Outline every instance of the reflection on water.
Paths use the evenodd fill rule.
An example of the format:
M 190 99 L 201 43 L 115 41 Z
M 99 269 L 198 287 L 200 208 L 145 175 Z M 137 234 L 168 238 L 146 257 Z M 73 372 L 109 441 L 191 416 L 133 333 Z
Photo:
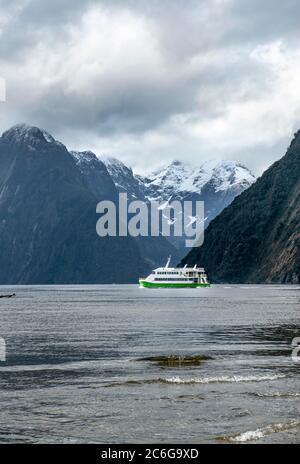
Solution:
M 0 292 L 13 291 L 17 293 L 16 299 L 0 300 L 1 336 L 5 338 L 7 347 L 7 361 L 0 364 L 0 442 L 78 443 L 83 442 L 109 443 L 152 442 L 253 442 L 300 442 L 299 413 L 299 365 L 291 361 L 291 340 L 300 335 L 299 287 L 263 286 L 216 286 L 209 289 L 140 289 L 134 286 L 114 286 L 3 287 Z

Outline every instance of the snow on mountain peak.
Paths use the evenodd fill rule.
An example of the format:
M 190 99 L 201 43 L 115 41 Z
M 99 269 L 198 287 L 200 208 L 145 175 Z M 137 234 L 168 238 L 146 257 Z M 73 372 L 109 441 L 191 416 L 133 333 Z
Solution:
M 130 178 L 134 178 L 134 177 L 132 169 L 119 160 L 113 157 L 103 156 L 102 154 L 101 159 L 105 165 L 109 173 L 112 177 L 116 183 L 121 185 L 123 181 L 129 177 Z
M 214 186 L 216 191 L 224 191 L 230 189 L 243 187 L 244 188 L 248 187 L 254 183 L 256 179 L 254 175 L 245 167 L 235 161 L 230 160 L 226 160 L 216 164 L 212 170 L 211 181 Z
M 64 145 L 57 141 L 48 133 L 48 132 L 35 126 L 31 126 L 26 124 L 18 124 L 6 131 L 2 135 L 2 139 L 9 141 L 10 143 L 21 144 L 27 145 L 29 149 L 36 149 L 36 148 L 46 144 L 54 144 L 62 146 Z
M 144 183 L 145 179 L 143 176 L 135 175 L 130 167 L 126 166 L 123 162 L 113 157 L 101 156 L 101 158 L 105 165 L 114 182 L 116 187 L 120 192 L 127 193 L 129 198 L 134 199 L 140 199 L 144 200 Z
M 171 187 L 169 188 L 179 187 L 185 179 L 188 179 L 192 174 L 192 168 L 189 166 L 182 163 L 183 162 L 175 161 L 170 164 L 161 167 L 156 170 L 152 173 L 151 173 L 146 177 L 150 180 L 150 184 L 154 186 L 160 186 L 166 188 Z
M 162 190 L 177 192 L 187 192 L 200 194 L 202 189 L 208 184 L 211 184 L 215 191 L 223 191 L 240 186 L 245 188 L 255 182 L 255 178 L 249 170 L 235 161 L 228 160 L 222 161 L 211 160 L 204 163 L 198 168 L 192 166 L 178 161 L 173 162 L 156 170 L 147 176 L 149 180 L 149 186 L 157 187 Z
M 132 169 L 124 164 L 124 163 L 116 158 L 110 156 L 102 155 L 101 154 L 101 159 L 106 166 L 109 172 L 112 171 L 114 172 L 119 171 L 120 173 L 123 172 L 131 172 L 132 174 Z
M 77 164 L 86 163 L 90 163 L 93 161 L 97 161 L 98 159 L 96 155 L 91 151 L 72 151 L 70 152 Z
M 178 160 L 162 166 L 145 176 L 133 173 L 132 169 L 116 158 L 100 156 L 119 191 L 127 192 L 130 197 L 137 198 L 143 198 L 147 200 L 165 201 L 171 198 L 184 198 L 192 194 L 201 195 L 204 190 L 217 193 L 228 192 L 235 196 L 247 188 L 255 182 L 255 178 L 248 169 L 239 164 L 238 162 L 229 160 L 222 161 L 216 160 L 211 160 L 204 163 L 199 167 L 193 166 Z

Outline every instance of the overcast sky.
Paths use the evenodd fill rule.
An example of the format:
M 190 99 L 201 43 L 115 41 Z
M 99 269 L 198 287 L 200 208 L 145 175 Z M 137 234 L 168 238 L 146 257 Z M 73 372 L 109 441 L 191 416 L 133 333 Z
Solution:
M 98 154 L 109 154 L 119 158 L 141 172 L 174 159 L 184 160 L 197 165 L 209 159 L 236 159 L 252 169 L 256 175 L 283 155 L 295 130 L 300 129 L 300 0 L 50 0 L 0 0 L 0 76 L 6 79 L 7 101 L 0 104 L 0 132 L 17 123 L 24 122 L 42 127 L 67 145 L 71 149 L 92 149 Z

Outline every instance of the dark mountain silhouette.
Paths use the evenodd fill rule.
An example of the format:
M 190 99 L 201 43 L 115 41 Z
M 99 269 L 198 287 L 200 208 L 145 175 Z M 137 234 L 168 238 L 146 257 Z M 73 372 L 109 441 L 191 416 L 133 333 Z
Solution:
M 78 168 L 74 159 L 64 145 L 55 140 L 46 132 L 34 127 L 18 125 L 4 133 L 0 141 L 0 284 L 32 284 L 133 282 L 150 267 L 141 256 L 137 242 L 131 237 L 115 237 L 99 238 L 95 229 L 97 220 L 96 205 L 102 199 L 116 199 L 117 192 L 104 164 L 100 162 L 95 165 L 93 177 L 85 176 Z
M 239 196 L 216 218 L 211 222 L 206 231 L 204 245 L 199 248 L 194 248 L 183 261 L 183 263 L 198 264 L 205 266 L 212 281 L 217 282 L 240 283 L 300 283 L 300 130 L 295 136 L 285 156 L 268 169 L 257 182 Z

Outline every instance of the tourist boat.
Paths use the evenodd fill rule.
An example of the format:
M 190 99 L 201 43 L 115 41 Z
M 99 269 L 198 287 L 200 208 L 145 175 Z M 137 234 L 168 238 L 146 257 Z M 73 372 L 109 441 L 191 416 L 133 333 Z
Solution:
M 171 258 L 170 256 L 165 267 L 154 269 L 148 277 L 139 279 L 140 287 L 155 288 L 189 288 L 210 287 L 204 268 L 197 267 L 197 265 L 190 267 L 187 265 L 181 268 L 175 268 L 169 267 Z

